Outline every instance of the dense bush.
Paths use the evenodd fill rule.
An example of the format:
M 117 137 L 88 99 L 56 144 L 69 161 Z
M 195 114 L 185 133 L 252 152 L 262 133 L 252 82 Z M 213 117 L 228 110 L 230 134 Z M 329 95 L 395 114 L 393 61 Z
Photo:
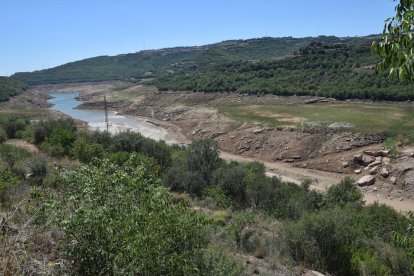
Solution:
M 335 205 L 339 205 L 343 206 L 351 202 L 362 203 L 363 194 L 359 191 L 354 181 L 349 178 L 344 178 L 339 184 L 329 187 L 326 194 L 324 198 L 324 203 L 329 206 Z
M 14 116 L 2 116 L 0 119 L 0 129 L 3 129 L 8 138 L 12 139 L 15 138 L 22 138 L 18 136 L 29 124 L 30 123 L 28 119 Z
M 0 77 L 0 102 L 8 100 L 11 97 L 21 93 L 26 89 L 26 85 L 19 81 L 15 79 L 7 77 Z
M 157 174 L 153 167 L 151 159 L 133 156 L 124 166 L 119 167 L 104 160 L 97 166 L 85 166 L 76 171 L 68 171 L 63 174 L 58 182 L 63 193 L 63 197 L 53 200 L 54 206 L 61 206 L 54 210 L 55 218 L 66 234 L 68 243 L 67 249 L 80 274 L 150 274 L 154 275 L 173 274 L 195 274 L 203 263 L 203 258 L 211 259 L 202 253 L 202 249 L 206 242 L 203 235 L 202 228 L 205 223 L 203 219 L 180 204 L 173 205 L 171 196 L 166 189 L 158 185 Z
M 134 152 L 150 156 L 156 160 L 159 165 L 163 168 L 167 168 L 171 163 L 171 149 L 165 142 L 161 141 L 155 141 L 151 139 L 145 137 L 138 133 L 130 132 L 123 132 L 117 134 L 113 136 L 111 140 L 111 144 L 109 149 L 114 152 L 122 151 L 127 152 Z
M 213 172 L 223 164 L 223 160 L 219 158 L 217 145 L 215 141 L 207 139 L 194 140 L 185 152 L 184 150 L 181 154 L 177 153 L 173 158 L 172 166 L 165 175 L 164 180 L 165 185 L 171 187 L 173 191 L 186 192 L 198 196 L 202 196 L 203 190 L 213 184 Z
M 71 149 L 70 150 L 70 154 L 76 159 L 82 162 L 87 163 L 91 162 L 94 158 L 101 158 L 104 154 L 104 147 L 99 144 L 93 144 L 89 143 L 83 138 L 78 138 L 73 144 Z
M 77 135 L 77 128 L 74 121 L 71 119 L 61 119 L 59 120 L 55 120 L 43 121 L 36 123 L 32 125 L 32 135 L 33 143 L 40 146 L 40 148 L 51 155 L 55 156 L 59 156 L 68 155 L 73 143 L 76 139 Z
M 4 171 L 0 171 L 0 203 L 1 205 L 5 203 L 8 200 L 7 191 L 14 186 L 22 184 L 22 180 L 13 174 L 12 172 L 7 170 L 2 170 Z
M 294 260 L 302 262 L 308 267 L 318 270 L 343 275 L 367 274 L 384 275 L 411 275 L 410 268 L 411 264 L 407 256 L 399 249 L 391 246 L 390 234 L 403 228 L 407 225 L 407 219 L 388 206 L 375 204 L 367 207 L 351 205 L 342 207 L 338 206 L 308 214 L 296 221 L 286 223 L 283 237 Z M 389 248 L 385 252 L 384 248 Z
M 24 150 L 15 146 L 6 144 L 0 144 L 0 159 L 8 164 L 9 168 L 13 168 L 17 163 L 18 162 L 23 160 L 28 157 L 29 153 Z
M 29 167 L 33 176 L 37 176 L 42 177 L 46 176 L 48 171 L 48 164 L 47 160 L 44 156 L 38 155 L 32 157 L 29 162 Z

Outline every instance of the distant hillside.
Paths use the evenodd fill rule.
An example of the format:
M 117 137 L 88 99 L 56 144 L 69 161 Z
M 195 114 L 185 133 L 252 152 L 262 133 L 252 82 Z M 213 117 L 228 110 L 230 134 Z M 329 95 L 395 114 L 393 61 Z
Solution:
M 215 65 L 226 64 L 230 62 L 260 60 L 276 60 L 292 54 L 313 41 L 317 41 L 327 44 L 345 43 L 357 45 L 373 38 L 367 37 L 339 38 L 331 36 L 322 36 L 315 38 L 310 37 L 304 38 L 294 38 L 290 37 L 282 38 L 265 38 L 242 40 L 231 40 L 209 45 L 193 47 L 182 47 L 153 50 L 115 56 L 102 56 L 69 63 L 54 68 L 27 73 L 16 73 L 12 77 L 30 84 L 94 81 L 115 80 L 150 78 L 166 72 L 188 72 L 201 71 Z
M 11 97 L 23 92 L 26 87 L 23 83 L 17 80 L 11 78 L 5 77 L 0 77 L 0 102 L 8 100 L 10 96 Z
M 378 57 L 371 54 L 370 49 L 371 40 L 367 39 L 337 43 L 327 43 L 326 41 L 316 40 L 301 48 L 291 57 L 279 60 L 251 61 L 239 61 L 210 67 L 198 72 L 165 74 L 154 81 L 160 90 L 183 90 L 213 92 L 228 91 L 253 94 L 264 94 L 269 93 L 277 95 L 313 95 L 331 97 L 342 99 L 351 98 L 360 98 L 380 100 L 414 100 L 414 85 L 408 82 L 402 83 L 387 79 L 385 75 L 379 75 L 375 73 L 373 65 L 378 61 Z

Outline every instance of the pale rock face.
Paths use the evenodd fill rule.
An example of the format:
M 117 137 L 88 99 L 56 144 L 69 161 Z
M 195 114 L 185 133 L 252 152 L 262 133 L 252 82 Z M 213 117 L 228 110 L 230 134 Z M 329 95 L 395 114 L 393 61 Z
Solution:
M 375 182 L 375 177 L 371 175 L 366 175 L 362 177 L 358 180 L 358 183 L 357 181 L 358 186 L 364 186 L 373 185 Z
M 379 166 L 375 166 L 368 172 L 372 175 L 373 175 L 377 174 L 379 170 Z

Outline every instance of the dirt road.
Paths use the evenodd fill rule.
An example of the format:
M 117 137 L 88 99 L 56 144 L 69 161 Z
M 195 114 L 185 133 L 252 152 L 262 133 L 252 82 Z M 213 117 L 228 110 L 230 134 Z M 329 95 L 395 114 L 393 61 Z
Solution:
M 267 169 L 267 175 L 280 177 L 284 181 L 300 184 L 303 180 L 308 179 L 312 180 L 311 188 L 323 192 L 332 185 L 334 185 L 340 182 L 343 177 L 349 176 L 346 174 L 339 174 L 321 171 L 293 167 L 288 164 L 280 162 L 273 162 L 275 163 L 259 161 L 264 164 Z M 405 199 L 401 201 L 397 199 L 390 199 L 379 195 L 364 193 L 364 199 L 367 204 L 371 204 L 375 202 L 388 205 L 402 212 L 414 211 L 414 199 Z M 247 162 L 252 162 L 257 160 L 250 158 L 243 157 L 222 151 L 220 153 L 220 157 L 228 161 Z

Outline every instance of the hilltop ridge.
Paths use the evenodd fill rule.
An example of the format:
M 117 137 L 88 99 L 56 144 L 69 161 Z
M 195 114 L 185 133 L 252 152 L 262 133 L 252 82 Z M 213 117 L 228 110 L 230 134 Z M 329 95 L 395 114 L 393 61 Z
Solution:
M 303 47 L 314 41 L 329 44 L 343 43 L 357 45 L 365 44 L 373 40 L 377 36 L 339 38 L 334 36 L 321 36 L 317 37 L 294 38 L 290 37 L 277 38 L 267 37 L 242 40 L 228 40 L 208 45 L 167 48 L 155 50 L 148 50 L 113 56 L 99 56 L 68 63 L 52 68 L 30 72 L 16 72 L 12 77 L 31 85 L 38 84 L 76 82 L 135 79 L 154 77 L 166 72 L 191 72 L 204 69 L 214 65 L 226 64 L 230 62 L 260 60 L 272 60 L 291 55 Z

